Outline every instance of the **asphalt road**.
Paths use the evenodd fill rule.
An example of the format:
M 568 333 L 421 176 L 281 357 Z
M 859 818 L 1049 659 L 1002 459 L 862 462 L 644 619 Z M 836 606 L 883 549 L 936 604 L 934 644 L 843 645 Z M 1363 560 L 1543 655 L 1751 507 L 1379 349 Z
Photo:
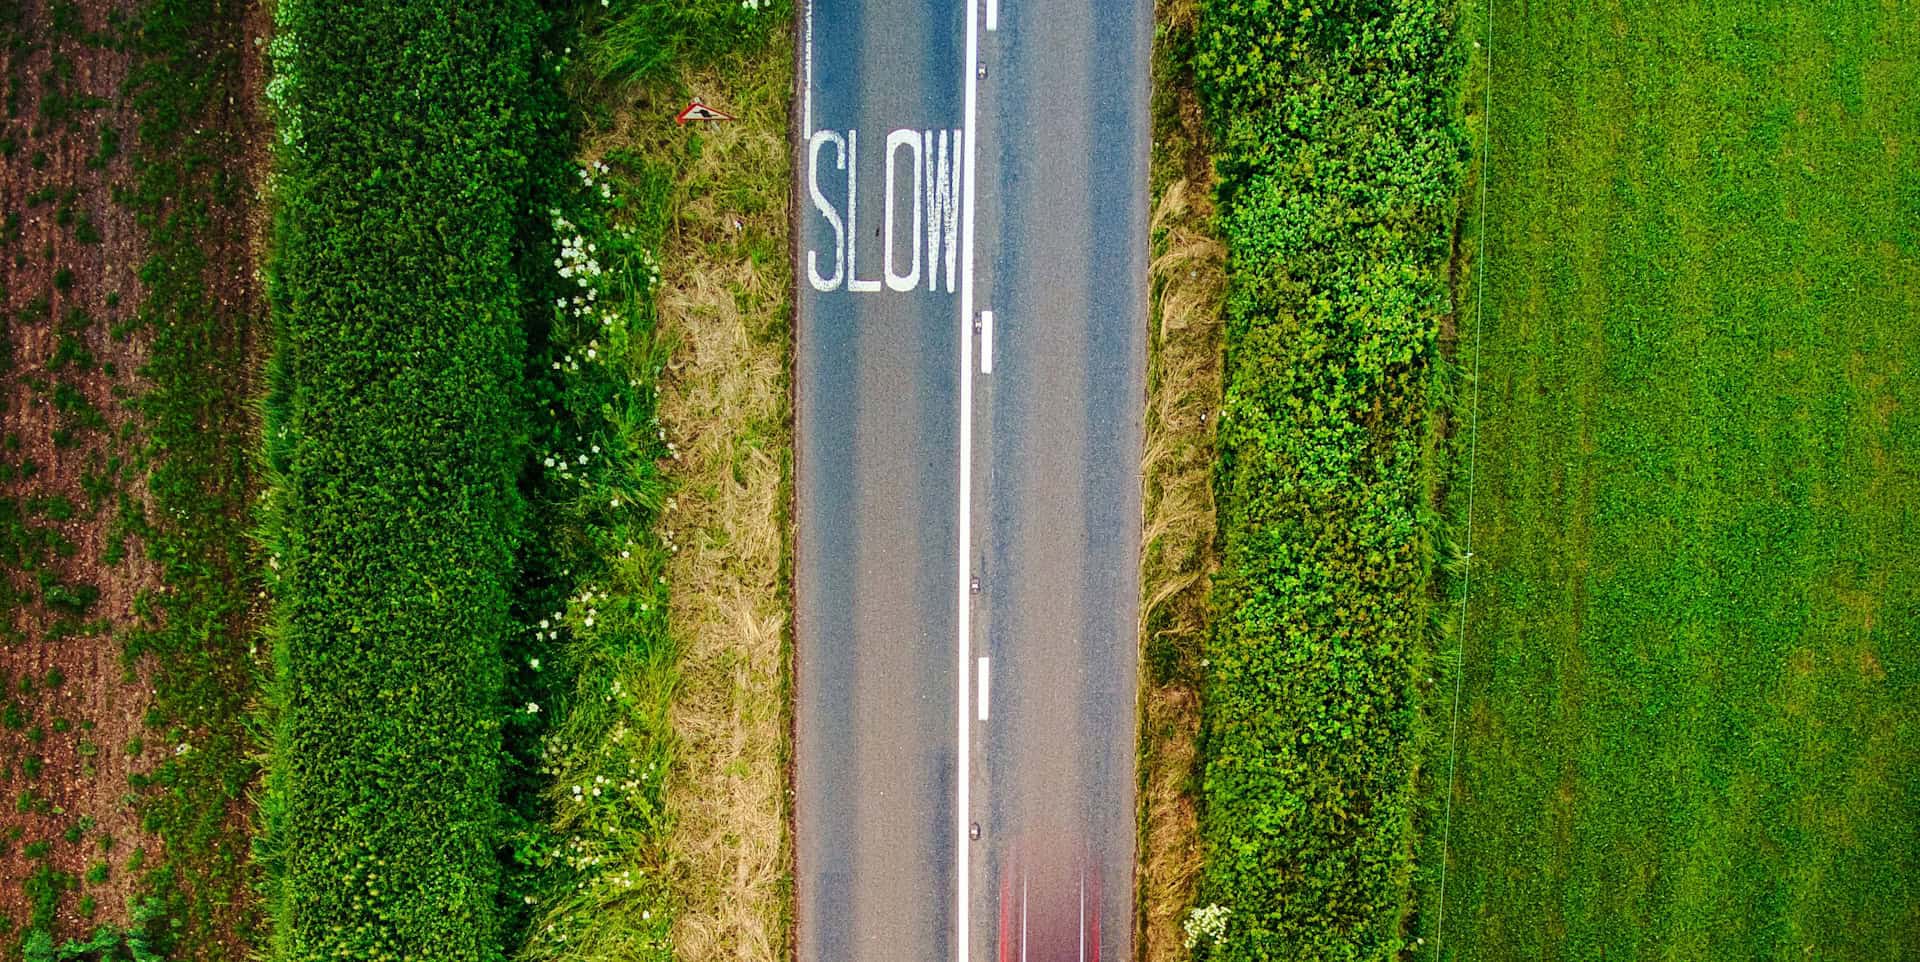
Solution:
M 1130 959 L 1134 820 L 1135 648 L 1146 279 L 1147 110 L 1151 4 L 1148 0 L 820 0 L 801 12 L 797 167 L 796 754 L 797 936 L 800 962 Z

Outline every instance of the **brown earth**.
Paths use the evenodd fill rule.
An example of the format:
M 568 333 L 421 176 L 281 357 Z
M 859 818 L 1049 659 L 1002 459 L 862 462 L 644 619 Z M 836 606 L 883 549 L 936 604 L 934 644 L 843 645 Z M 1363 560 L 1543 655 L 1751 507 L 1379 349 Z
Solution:
M 132 544 L 118 565 L 104 559 L 117 514 L 111 500 L 90 508 L 81 480 L 91 465 L 132 458 L 122 432 L 134 421 L 122 398 L 143 388 L 134 374 L 145 356 L 140 336 L 116 340 L 108 329 L 129 315 L 140 296 L 135 272 L 144 255 L 132 214 L 110 198 L 111 185 L 129 177 L 127 154 L 89 169 L 104 128 L 117 131 L 123 143 L 131 140 L 134 117 L 123 104 L 75 112 L 67 122 L 42 118 L 49 97 L 91 96 L 114 102 L 131 58 L 70 35 L 55 36 L 47 4 L 26 3 L 16 36 L 21 40 L 1 54 L 10 95 L 18 84 L 18 112 L 3 127 L 21 146 L 0 168 L 0 211 L 21 216 L 21 233 L 0 249 L 14 363 L 0 377 L 0 402 L 11 464 L 35 463 L 37 475 L 0 485 L 0 495 L 13 500 L 61 494 L 82 508 L 71 521 L 42 523 L 73 545 L 72 557 L 42 559 L 63 583 L 92 585 L 100 594 L 86 614 L 95 629 L 130 623 L 139 594 L 160 589 L 158 572 Z M 29 603 L 7 613 L 12 628 L 26 637 L 0 647 L 0 668 L 26 718 L 26 730 L 0 732 L 0 755 L 13 803 L 0 813 L 0 825 L 13 842 L 0 860 L 0 912 L 23 927 L 31 912 L 23 883 L 44 862 L 26 856 L 30 844 L 51 840 L 50 867 L 80 879 L 94 861 L 106 859 L 113 868 L 106 884 L 80 884 L 99 906 L 92 922 L 79 918 L 79 896 L 61 898 L 57 932 L 73 935 L 95 923 L 122 923 L 135 874 L 126 861 L 137 848 L 152 847 L 123 798 L 141 761 L 126 749 L 141 734 L 150 691 L 121 665 L 120 646 L 105 630 L 49 642 L 54 615 L 44 604 Z M 76 307 L 94 318 L 78 336 L 98 360 L 94 369 L 48 372 L 62 320 Z M 56 410 L 50 396 L 56 382 L 69 385 L 103 416 L 107 430 L 82 429 L 72 446 L 56 447 L 55 432 L 72 419 Z M 97 225 L 100 243 L 82 243 L 74 228 L 60 226 L 55 203 L 29 204 L 30 194 L 48 187 L 80 191 L 74 206 Z M 0 573 L 28 597 L 37 595 L 33 573 L 13 565 Z M 58 690 L 21 692 L 23 678 L 42 679 L 55 668 L 66 678 Z M 103 28 L 107 9 L 81 11 L 87 28 Z M 40 316 L 21 313 L 30 302 L 45 297 L 51 310 Z M 24 791 L 47 802 L 36 811 L 20 811 Z M 72 76 L 56 80 L 55 58 L 71 58 Z M 24 769 L 33 755 L 45 759 L 42 773 L 30 779 Z M 78 844 L 63 839 L 63 832 L 91 823 Z M 56 290 L 56 271 L 71 270 L 71 288 Z M 136 481 L 122 486 L 129 497 L 145 499 Z M 64 734 L 54 729 L 62 719 L 75 727 Z M 45 731 L 45 742 L 33 744 L 35 730 Z
M 9 97 L 0 133 L 15 148 L 0 161 L 0 216 L 19 215 L 19 233 L 0 243 L 0 303 L 12 363 L 0 359 L 1 503 L 22 515 L 13 535 L 64 541 L 14 557 L 0 549 L 0 605 L 0 674 L 20 722 L 0 729 L 0 785 L 9 803 L 0 813 L 0 914 L 0 948 L 11 944 L 34 912 L 26 881 L 46 868 L 71 877 L 58 901 L 55 935 L 62 938 L 125 922 L 141 865 L 159 857 L 159 841 L 141 829 L 132 779 L 166 757 L 193 751 L 193 734 L 167 745 L 168 732 L 146 725 L 154 694 L 147 665 L 128 665 L 118 634 L 142 623 L 143 598 L 169 592 L 138 538 L 127 534 L 116 502 L 120 498 L 160 522 L 137 466 L 145 440 L 132 401 L 150 387 L 138 374 L 148 357 L 150 334 L 130 323 L 144 297 L 137 273 L 148 257 L 147 233 L 115 191 L 132 184 L 137 116 L 120 92 L 134 58 L 126 45 L 112 42 L 109 25 L 136 12 L 138 0 L 76 4 L 29 0 L 0 11 L 0 73 Z M 209 251 L 208 285 L 217 299 L 252 310 L 259 304 L 253 241 L 259 234 L 250 190 L 237 209 L 213 212 L 219 241 Z M 258 51 L 239 35 L 265 29 L 250 22 L 234 29 L 245 65 L 224 118 L 240 141 L 264 143 L 251 93 L 259 84 Z M 79 619 L 48 606 L 36 580 L 48 572 L 62 585 L 89 586 L 99 593 Z M 32 508 L 62 496 L 78 508 L 66 521 Z M 61 362 L 62 338 L 91 354 L 94 363 Z M 245 430 L 243 407 L 236 398 L 232 423 L 207 426 L 212 430 Z M 71 409 L 76 395 L 99 417 L 88 427 Z M 97 862 L 109 867 L 104 883 L 83 880 Z M 117 135 L 118 153 L 103 160 L 103 138 Z M 50 670 L 65 678 L 55 689 L 44 685 Z M 247 155 L 257 172 L 265 157 L 256 149 Z M 63 637 L 64 627 L 83 621 L 84 630 Z M 89 221 L 98 237 L 82 236 Z

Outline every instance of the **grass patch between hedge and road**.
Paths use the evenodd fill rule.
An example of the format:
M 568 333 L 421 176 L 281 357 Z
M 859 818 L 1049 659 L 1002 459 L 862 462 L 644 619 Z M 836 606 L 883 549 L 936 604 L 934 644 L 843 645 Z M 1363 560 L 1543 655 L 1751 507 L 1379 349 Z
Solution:
M 1181 962 L 1188 956 L 1182 923 L 1191 907 L 1200 872 L 1197 809 L 1201 650 L 1206 634 L 1209 577 L 1216 566 L 1212 470 L 1221 385 L 1221 342 L 1225 249 L 1215 228 L 1211 159 L 1192 68 L 1199 9 L 1195 0 L 1164 0 L 1156 5 L 1152 99 L 1153 147 L 1151 176 L 1150 274 L 1141 575 L 1142 689 L 1139 700 L 1138 815 L 1135 940 L 1142 962 Z

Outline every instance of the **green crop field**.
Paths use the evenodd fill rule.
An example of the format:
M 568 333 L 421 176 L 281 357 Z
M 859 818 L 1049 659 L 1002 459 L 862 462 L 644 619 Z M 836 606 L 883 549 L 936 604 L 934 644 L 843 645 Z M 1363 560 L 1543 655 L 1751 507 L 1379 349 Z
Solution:
M 1471 582 L 1444 921 L 1435 910 L 1436 865 L 1422 864 L 1424 953 L 1456 959 L 1883 959 L 1920 957 L 1920 93 L 1920 13 L 1909 4 L 1594 4 L 1497 2 L 1492 52 L 1492 123 Z M 1470 364 L 1475 277 L 1461 285 L 1461 364 Z M 1477 112 L 1485 63 L 1477 57 L 1465 101 Z M 1485 28 L 1477 4 L 1461 18 L 1470 36 Z M 1428 771 L 1444 785 L 1445 743 Z

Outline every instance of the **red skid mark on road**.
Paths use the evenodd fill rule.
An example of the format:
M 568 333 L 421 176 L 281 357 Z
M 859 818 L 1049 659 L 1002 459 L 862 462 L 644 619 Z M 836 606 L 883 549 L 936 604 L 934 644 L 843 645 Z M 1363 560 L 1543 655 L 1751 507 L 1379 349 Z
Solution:
M 1099 962 L 1101 941 L 1100 930 L 1100 896 L 1099 881 L 1097 873 L 1091 881 L 1091 891 L 1089 903 L 1089 910 L 1091 914 L 1091 950 L 1090 962 Z

